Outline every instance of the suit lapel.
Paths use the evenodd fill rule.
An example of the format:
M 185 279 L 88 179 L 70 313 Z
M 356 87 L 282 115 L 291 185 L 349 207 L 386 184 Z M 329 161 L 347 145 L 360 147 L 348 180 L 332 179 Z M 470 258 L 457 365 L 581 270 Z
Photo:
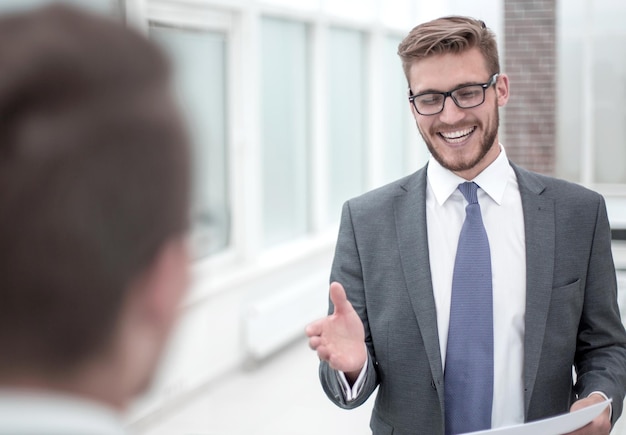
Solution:
M 517 176 L 523 208 L 526 245 L 526 313 L 524 347 L 524 368 L 525 412 L 527 413 L 534 386 L 540 358 L 553 280 L 553 261 L 545 261 L 555 256 L 555 213 L 553 200 L 542 196 L 545 187 L 537 176 L 512 164 Z M 436 309 L 433 293 L 429 259 L 426 217 L 426 168 L 422 168 L 403 186 L 404 192 L 396 197 L 394 207 L 398 243 L 403 271 L 410 299 L 420 330 L 434 381 L 441 381 L 441 388 L 437 388 L 440 402 L 443 408 L 443 374 L 437 326 Z
M 526 304 L 524 350 L 524 368 L 525 414 L 527 415 L 537 373 L 545 331 L 546 322 L 552 290 L 554 258 L 555 252 L 555 212 L 553 200 L 542 196 L 545 187 L 538 177 L 531 173 L 513 165 L 518 181 L 522 203 L 525 229 L 526 251 Z
M 440 402 L 443 408 L 443 374 L 437 326 L 436 308 L 433 293 L 428 250 L 428 244 L 426 220 L 426 168 L 421 168 L 403 187 L 404 193 L 396 197 L 394 204 L 395 219 L 397 231 L 397 237 L 403 272 L 410 299 L 420 330 L 431 369 L 433 379 L 439 384 L 437 390 Z

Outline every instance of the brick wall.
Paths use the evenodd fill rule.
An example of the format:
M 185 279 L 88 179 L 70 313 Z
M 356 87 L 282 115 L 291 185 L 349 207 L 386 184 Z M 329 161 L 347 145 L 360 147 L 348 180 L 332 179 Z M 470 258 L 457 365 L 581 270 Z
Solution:
M 508 158 L 528 169 L 546 174 L 553 174 L 555 166 L 556 136 L 556 0 L 504 0 L 504 50 L 500 52 L 504 59 L 502 70 L 510 77 L 510 99 L 504 109 L 502 142 L 506 146 Z

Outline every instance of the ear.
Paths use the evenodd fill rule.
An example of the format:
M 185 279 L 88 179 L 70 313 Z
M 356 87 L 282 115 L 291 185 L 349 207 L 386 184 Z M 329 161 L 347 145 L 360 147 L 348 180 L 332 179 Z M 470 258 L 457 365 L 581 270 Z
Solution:
M 137 281 L 135 287 L 137 302 L 140 306 L 138 311 L 143 319 L 166 335 L 177 317 L 181 302 L 189 284 L 189 273 L 190 263 L 187 240 L 182 235 L 171 239 L 164 244 L 158 252 L 152 262 Z
M 497 102 L 499 107 L 505 106 L 509 98 L 509 80 L 507 74 L 500 74 L 497 78 L 496 85 L 495 83 L 495 88 L 497 96 Z
M 138 275 L 129 285 L 126 301 L 120 314 L 114 347 L 115 373 L 117 384 L 124 388 L 122 394 L 126 400 L 145 390 L 150 383 L 181 308 L 180 304 L 186 292 L 189 281 L 189 258 L 187 240 L 182 236 L 172 238 L 163 244 L 147 268 Z

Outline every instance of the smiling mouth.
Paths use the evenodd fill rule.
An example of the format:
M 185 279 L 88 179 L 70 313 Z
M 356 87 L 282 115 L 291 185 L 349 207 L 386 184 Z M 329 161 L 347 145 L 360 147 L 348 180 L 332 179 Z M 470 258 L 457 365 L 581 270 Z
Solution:
M 438 134 L 442 139 L 448 143 L 454 144 L 461 143 L 475 131 L 476 127 L 472 127 L 460 130 L 448 132 L 439 132 Z

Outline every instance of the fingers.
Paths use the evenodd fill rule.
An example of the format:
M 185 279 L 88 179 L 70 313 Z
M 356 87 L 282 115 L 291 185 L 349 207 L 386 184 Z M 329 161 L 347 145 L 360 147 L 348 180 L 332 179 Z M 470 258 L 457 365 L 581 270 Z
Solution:
M 305 331 L 306 334 L 309 339 L 309 347 L 313 350 L 317 351 L 320 358 L 322 358 L 319 348 L 322 344 L 323 340 L 321 336 L 323 331 L 324 325 L 326 318 L 322 318 L 315 321 L 306 326 Z
M 309 339 L 309 347 L 317 353 L 319 359 L 328 361 L 331 356 L 331 354 L 327 346 L 324 345 L 322 338 L 318 336 L 314 336 Z
M 309 338 L 309 347 L 313 350 L 315 350 L 321 345 L 322 341 L 321 337 L 317 336 L 314 336 Z
M 342 285 L 337 282 L 332 282 L 330 288 L 330 298 L 334 306 L 334 314 L 340 315 L 345 314 L 350 310 L 353 310 L 352 306 L 348 300 L 344 289 Z
M 321 318 L 307 325 L 305 329 L 305 334 L 310 338 L 314 336 L 318 336 L 322 334 L 324 322 L 326 321 L 326 318 Z
M 601 434 L 609 434 L 611 427 L 610 410 L 610 406 L 607 407 L 602 414 L 601 414 L 585 426 L 575 431 L 568 433 L 568 435 Z M 577 401 L 571 406 L 570 411 L 574 411 L 601 402 L 605 400 L 604 396 L 593 392 L 590 396 Z
M 363 365 L 362 360 L 366 360 L 366 355 L 362 355 L 364 339 L 363 325 L 358 315 L 348 300 L 343 286 L 337 282 L 333 282 L 330 287 L 330 298 L 334 308 L 334 313 L 310 323 L 305 328 L 305 332 L 309 340 L 309 347 L 316 352 L 321 360 L 329 361 L 333 360 L 332 367 L 345 372 L 346 368 L 350 370 L 360 363 L 359 369 Z
M 350 303 L 347 299 L 345 291 L 341 283 L 333 282 L 330 287 L 330 297 L 334 307 L 334 314 L 338 314 L 340 315 L 345 314 L 351 310 L 354 311 Z M 305 333 L 309 338 L 322 335 L 324 328 L 327 323 L 330 316 L 328 316 L 310 323 L 305 328 Z
M 329 361 L 331 356 L 331 354 L 325 346 L 321 346 L 316 349 L 316 351 L 319 359 L 323 361 Z

